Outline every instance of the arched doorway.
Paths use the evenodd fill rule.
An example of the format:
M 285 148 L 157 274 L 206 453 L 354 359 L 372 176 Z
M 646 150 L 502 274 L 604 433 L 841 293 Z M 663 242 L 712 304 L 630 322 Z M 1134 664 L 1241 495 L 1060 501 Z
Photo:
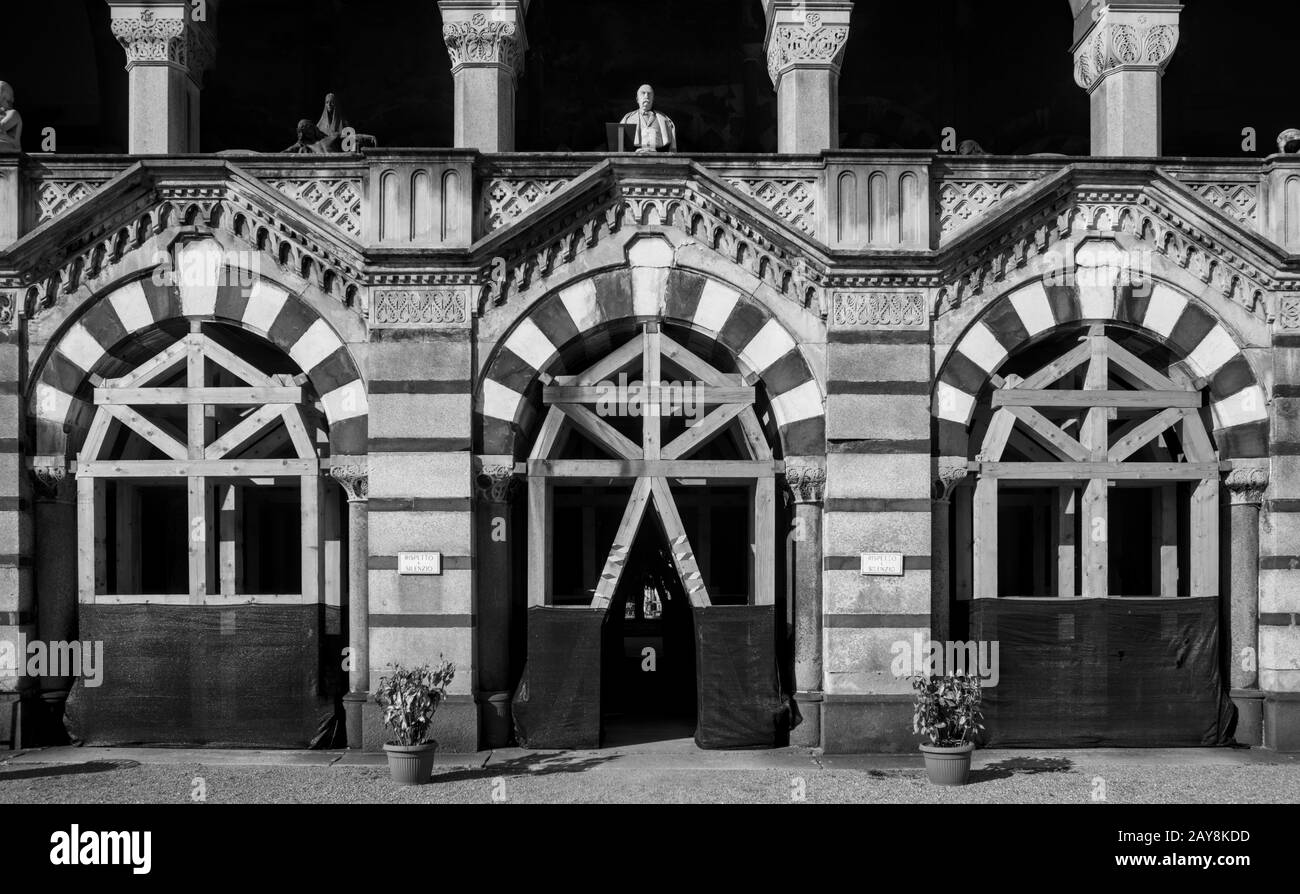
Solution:
M 762 420 L 770 415 L 758 376 L 745 374 L 727 348 L 681 324 L 666 320 L 627 319 L 591 339 L 608 349 L 593 359 L 583 343 L 560 364 L 574 373 L 543 374 L 541 423 L 528 455 L 528 663 L 514 706 L 519 733 L 531 745 L 577 746 L 616 741 L 694 732 L 699 744 L 776 744 L 781 711 L 775 652 L 778 565 L 776 480 L 779 467 Z

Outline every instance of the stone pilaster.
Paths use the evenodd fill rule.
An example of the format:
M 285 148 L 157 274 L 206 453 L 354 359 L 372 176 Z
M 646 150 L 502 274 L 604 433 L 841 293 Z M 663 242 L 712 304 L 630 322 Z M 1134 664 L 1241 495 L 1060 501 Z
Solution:
M 967 478 L 967 460 L 963 457 L 940 457 L 937 462 L 937 476 L 931 516 L 931 639 L 942 642 L 951 639 L 951 612 L 950 585 L 952 556 L 949 547 L 952 492 Z
M 1229 598 L 1222 615 L 1227 622 L 1228 651 L 1228 681 L 1231 697 L 1238 710 L 1236 740 L 1243 745 L 1262 745 L 1263 696 L 1259 686 L 1259 628 L 1260 513 L 1269 481 L 1268 469 L 1256 467 L 1238 467 L 1229 472 L 1225 482 L 1230 494 L 1229 524 L 1230 558 Z
M 511 502 L 519 487 L 510 456 L 481 456 L 476 458 L 476 492 L 478 503 L 476 518 L 477 567 L 476 602 L 479 669 L 476 697 L 479 707 L 481 748 L 498 748 L 508 744 L 512 731 L 510 646 L 513 602 L 512 573 L 514 562 L 512 510 Z
M 839 146 L 838 95 L 840 67 L 848 37 L 852 0 L 764 0 L 767 28 L 764 46 L 769 75 L 777 92 L 778 104 L 778 153 L 816 153 Z
M 369 696 L 369 559 L 368 512 L 369 471 L 367 457 L 336 457 L 330 469 L 330 476 L 341 485 L 347 497 L 348 508 L 349 634 L 349 691 L 344 698 L 346 713 L 348 746 L 359 750 L 363 743 L 363 707 Z
M 513 151 L 515 142 L 515 112 L 518 75 L 522 72 L 526 47 L 525 16 L 527 5 L 523 0 L 439 0 L 443 21 L 443 37 L 451 63 L 454 82 L 454 147 L 473 148 L 485 152 Z
M 791 731 L 791 744 L 812 747 L 821 746 L 821 707 L 823 687 L 822 628 L 822 585 L 823 581 L 822 512 L 826 481 L 826 469 L 811 461 L 792 458 L 785 465 L 785 478 L 793 499 L 795 511 L 791 537 L 794 543 L 793 593 L 794 603 L 794 654 L 795 696 L 802 718 L 801 724 Z
M 124 49 L 129 82 L 129 154 L 175 154 L 199 151 L 200 96 L 203 72 L 210 67 L 215 56 L 214 24 L 217 0 L 207 0 L 202 9 L 203 20 L 196 18 L 197 10 L 190 0 L 109 0 L 112 33 Z
M 1174 0 L 1145 0 L 1141 2 L 1115 0 L 1091 13 L 1092 24 L 1073 48 L 1075 81 L 1089 93 L 1091 108 L 1091 143 L 1093 156 L 1155 156 L 1161 154 L 1161 79 L 1178 43 L 1180 5 Z

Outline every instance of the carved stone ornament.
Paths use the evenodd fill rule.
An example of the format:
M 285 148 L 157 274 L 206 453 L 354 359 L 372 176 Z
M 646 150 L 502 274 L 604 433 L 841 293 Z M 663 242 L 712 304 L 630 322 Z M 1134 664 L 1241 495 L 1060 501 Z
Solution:
M 1259 467 L 1232 468 L 1225 481 L 1231 495 L 1231 503 L 1235 505 L 1243 504 L 1259 506 L 1262 502 L 1269 482 L 1269 474 L 1267 470 Z
M 490 21 L 488 16 L 481 12 L 474 14 L 469 21 L 444 23 L 443 35 L 454 73 L 465 65 L 485 65 L 494 64 L 504 66 L 517 74 L 522 68 L 523 47 L 519 29 L 513 21 Z
M 187 23 L 183 17 L 160 17 L 154 10 L 145 8 L 128 17 L 114 16 L 111 21 L 111 31 L 126 52 L 128 68 L 140 63 L 170 63 L 184 67 L 188 66 L 190 42 L 187 35 Z
M 439 289 L 377 289 L 372 303 L 373 313 L 373 325 L 399 328 L 450 327 L 468 325 L 468 290 L 461 288 L 443 288 Z
M 66 464 L 43 464 L 34 466 L 32 470 L 38 498 L 47 499 L 57 499 L 60 495 L 60 491 L 68 480 Z
M 518 481 L 512 465 L 501 463 L 495 464 L 490 463 L 481 465 L 475 481 L 480 498 L 489 503 L 508 503 L 514 495 Z
M 964 481 L 968 474 L 967 460 L 961 457 L 940 457 L 938 463 L 938 478 L 936 482 L 935 499 L 944 502 L 948 502 L 954 489 Z
M 363 457 L 336 457 L 330 469 L 330 476 L 344 488 L 349 502 L 365 501 L 368 497 L 368 461 Z
M 1289 154 L 1300 154 L 1300 129 L 1292 128 L 1288 128 L 1280 133 L 1277 138 L 1277 145 L 1280 153 Z
M 849 32 L 848 25 L 823 25 L 820 15 L 809 12 L 802 24 L 779 24 L 773 28 L 767 47 L 767 58 L 769 74 L 774 85 L 778 83 L 780 76 L 790 69 L 803 66 L 825 66 L 839 70 Z
M 4 327 L 9 325 L 15 320 L 17 301 L 17 294 L 10 291 L 0 291 L 0 327 Z
M 1121 70 L 1146 69 L 1162 71 L 1172 57 L 1180 36 L 1176 13 L 1161 16 L 1110 14 L 1102 18 L 1077 48 L 1074 55 L 1076 82 L 1085 89 L 1091 89 L 1111 73 Z
M 1276 317 L 1277 326 L 1282 330 L 1291 331 L 1300 330 L 1300 295 L 1294 294 L 1285 294 L 1278 297 L 1278 307 Z
M 811 465 L 795 465 L 787 464 L 785 468 L 785 478 L 796 503 L 813 504 L 820 504 L 823 500 L 827 477 L 825 469 Z

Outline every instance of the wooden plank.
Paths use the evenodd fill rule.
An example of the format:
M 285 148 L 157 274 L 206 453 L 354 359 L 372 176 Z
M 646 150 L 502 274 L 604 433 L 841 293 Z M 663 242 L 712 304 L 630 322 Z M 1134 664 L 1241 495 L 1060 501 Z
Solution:
M 1114 341 L 1109 341 L 1107 349 L 1108 359 L 1116 368 L 1114 372 L 1122 378 L 1146 388 L 1157 390 L 1184 390 L 1172 379 L 1161 373 Z
M 754 559 L 754 605 L 774 605 L 776 598 L 776 491 L 774 478 L 757 478 L 754 488 L 754 514 L 752 552 Z
M 1009 407 L 1010 412 L 1025 425 L 1027 432 L 1058 457 L 1068 460 L 1083 461 L 1089 459 L 1089 453 L 1080 442 L 1066 433 L 1058 426 L 1053 423 L 1032 407 Z
M 1033 440 L 1018 429 L 1013 429 L 1010 433 L 1008 440 L 1008 447 L 1013 447 L 1031 461 L 1040 462 L 1056 462 L 1060 457 L 1055 455 L 1042 447 L 1039 443 Z
M 649 387 L 648 391 L 643 397 L 641 408 L 642 418 L 642 446 L 644 458 L 648 460 L 659 460 L 662 443 L 662 407 L 660 355 L 660 334 L 657 324 L 646 324 L 643 345 L 643 379 Z
M 1199 413 L 1187 409 L 1184 413 L 1179 430 L 1184 451 L 1188 461 L 1196 463 L 1205 463 L 1217 461 L 1217 454 L 1205 428 Z
M 240 486 L 233 484 L 218 485 L 219 501 L 218 529 L 219 533 L 218 578 L 220 593 L 224 595 L 236 595 L 244 590 L 244 573 L 242 549 L 243 533 L 243 492 Z
M 1221 481 L 1217 478 L 1202 480 L 1194 489 L 1190 504 L 1189 545 L 1190 561 L 1189 592 L 1190 597 L 1217 597 L 1219 593 L 1219 505 Z
M 737 416 L 751 407 L 739 404 L 728 404 L 713 410 L 664 447 L 662 451 L 662 459 L 681 459 L 702 448 L 712 441 Z
M 1180 420 L 1183 416 L 1178 408 L 1169 408 L 1137 425 L 1126 433 L 1121 433 L 1118 440 L 1110 446 L 1107 455 L 1109 461 L 1118 462 L 1126 459 Z
M 973 531 L 973 488 L 965 486 L 958 486 L 953 493 L 955 513 L 955 529 L 956 599 L 960 602 L 971 601 L 974 586 L 973 577 L 974 538 Z
M 1161 597 L 1177 597 L 1179 590 L 1178 526 L 1178 508 L 1177 485 L 1165 484 L 1153 490 L 1154 502 L 1158 510 L 1157 522 L 1152 529 L 1159 532 L 1158 551 L 1157 551 L 1159 591 Z
M 303 411 L 301 407 L 282 407 L 280 415 L 299 459 L 316 459 L 318 455 L 309 432 L 307 423 L 303 417 Z
M 552 527 L 550 515 L 550 483 L 544 477 L 530 476 L 528 480 L 528 606 L 544 606 L 553 604 L 551 575 L 552 559 Z
M 1030 481 L 1074 481 L 1100 477 L 1115 480 L 1199 480 L 1218 477 L 1220 471 L 1218 463 L 1174 463 L 1042 462 L 1001 462 L 997 463 L 977 463 L 974 468 L 982 475 L 1005 480 Z
M 642 447 L 634 443 L 620 432 L 589 409 L 581 404 L 556 404 L 555 406 L 569 418 L 571 422 L 594 442 L 618 458 L 633 460 L 643 459 Z
M 83 460 L 94 460 L 98 459 L 111 423 L 115 417 L 103 408 L 98 408 L 92 421 L 78 457 Z
M 741 375 L 723 373 L 701 358 L 668 336 L 660 333 L 661 354 L 674 363 L 688 375 L 694 377 L 708 386 L 731 388 L 743 386 L 744 380 Z
M 773 457 L 772 451 L 754 410 L 752 406 L 745 408 L 738 417 L 742 434 L 754 460 L 763 461 L 770 461 Z
M 77 562 L 78 602 L 85 604 L 93 604 L 96 600 L 97 591 L 96 584 L 96 480 L 78 475 L 77 482 Z
M 682 584 L 693 607 L 702 608 L 711 605 L 707 590 L 666 478 L 656 477 L 650 481 L 657 516 L 664 529 L 670 553 Z
M 601 385 L 583 386 L 549 385 L 543 386 L 543 401 L 547 404 L 569 403 L 594 404 L 609 400 L 611 391 L 616 387 L 612 382 Z M 719 387 L 691 384 L 691 396 L 702 405 L 716 405 L 730 403 L 752 404 L 755 398 L 755 389 L 751 387 Z M 627 393 L 628 400 L 639 398 L 642 407 L 661 405 L 665 399 L 671 400 L 681 396 L 683 386 L 679 384 L 654 384 L 633 382 L 628 384 Z
M 1039 390 L 1013 389 L 999 389 L 992 392 L 992 407 L 1030 406 L 1044 408 L 1082 408 L 1105 407 L 1147 409 L 1161 409 L 1169 407 L 1200 408 L 1205 401 L 1200 393 L 1181 390 L 1155 391 L 1085 390 L 1043 389 Z
M 136 434 L 157 448 L 172 460 L 183 460 L 189 458 L 188 446 L 149 421 L 131 407 L 115 405 L 106 405 L 96 412 L 103 412 L 115 418 Z
M 1072 598 L 1076 596 L 1076 568 L 1077 548 L 1076 533 L 1077 511 L 1077 493 L 1073 486 L 1057 488 L 1055 492 L 1055 518 L 1053 526 L 1055 537 L 1057 561 L 1055 576 L 1056 584 L 1055 591 L 1057 596 L 1063 598 Z
M 325 605 L 342 609 L 346 584 L 344 579 L 345 571 L 345 557 L 348 547 L 343 519 L 345 501 L 343 488 L 322 475 L 319 480 L 322 510 L 321 537 L 322 550 L 321 557 L 322 600 Z
M 283 419 L 286 408 L 268 405 L 256 409 L 231 428 L 223 435 L 205 448 L 203 459 L 221 459 L 238 449 L 264 432 L 266 428 L 279 419 Z
M 273 378 L 250 363 L 209 338 L 203 337 L 201 344 L 201 350 L 206 357 L 229 373 L 242 380 L 249 386 L 255 387 L 264 386 L 275 386 L 280 384 L 279 377 Z
M 1016 417 L 1009 409 L 1003 408 L 994 412 L 984 437 L 979 455 L 981 461 L 995 462 L 1001 460 L 1016 422 Z
M 1108 596 L 1109 554 L 1108 550 L 1109 530 L 1108 497 L 1109 485 L 1107 479 L 1093 478 L 1085 484 L 1080 506 L 1082 543 L 1081 556 L 1081 595 L 1088 598 Z
M 187 530 L 189 595 L 191 604 L 202 604 L 209 591 L 208 566 L 209 542 L 215 532 L 211 524 L 207 494 L 207 481 L 205 477 L 195 475 L 187 477 L 187 496 L 188 518 Z
M 137 593 L 140 587 L 139 576 L 140 548 L 139 537 L 139 504 L 136 486 L 124 481 L 110 483 L 115 489 L 115 593 Z
M 973 579 L 975 599 L 994 598 L 998 597 L 998 482 L 996 478 L 982 476 L 976 482 L 973 499 Z
M 742 479 L 762 477 L 779 473 L 783 468 L 783 463 L 771 461 L 685 460 L 531 460 L 526 464 L 529 476 L 558 477 L 584 479 L 594 482 L 616 479 L 633 479 L 641 477 L 660 477 L 708 479 Z
M 1089 360 L 1091 353 L 1087 340 L 1073 348 L 1016 385 L 1007 388 L 1042 389 L 1058 381 L 1081 366 L 1085 362 Z
M 592 608 L 603 610 L 607 609 L 620 581 L 647 507 L 651 499 L 651 481 L 647 478 L 639 478 L 635 483 L 609 552 L 597 582 L 596 592 L 590 604 Z
M 308 475 L 300 477 L 301 525 L 301 593 L 303 604 L 319 603 L 321 594 L 320 557 L 321 522 L 320 478 Z
M 84 462 L 77 462 L 77 476 L 106 478 L 111 477 L 134 478 L 181 478 L 195 475 L 227 478 L 297 476 L 315 473 L 319 466 L 319 461 L 296 459 L 237 459 L 233 460 L 131 460 Z
M 121 377 L 105 380 L 100 386 L 115 389 L 137 387 L 173 370 L 186 360 L 189 346 L 185 337 L 181 339 L 135 368 L 129 373 Z
M 551 458 L 558 445 L 560 432 L 567 418 L 565 414 L 558 407 L 552 406 L 549 410 L 537 437 L 530 458 L 534 460 Z
M 95 404 L 100 405 L 230 405 L 297 404 L 302 402 L 302 389 L 298 387 L 227 387 L 95 388 Z
M 555 380 L 565 386 L 592 386 L 610 378 L 627 369 L 643 356 L 643 336 L 638 336 L 616 349 L 576 376 L 559 377 Z

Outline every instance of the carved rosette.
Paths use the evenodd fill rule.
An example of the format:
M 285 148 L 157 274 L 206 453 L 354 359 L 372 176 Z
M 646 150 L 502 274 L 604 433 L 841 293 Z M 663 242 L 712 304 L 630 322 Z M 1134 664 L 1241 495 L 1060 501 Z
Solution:
M 521 30 L 514 21 L 490 20 L 485 13 L 476 13 L 467 21 L 444 23 L 443 36 L 452 65 L 453 74 L 467 66 L 485 66 L 492 65 L 505 67 L 517 76 L 522 70 L 524 45 Z
M 948 502 L 954 489 L 964 481 L 968 473 L 968 465 L 966 459 L 959 457 L 940 457 L 938 463 L 938 477 L 935 484 L 935 500 L 942 502 Z
M 823 501 L 827 477 L 825 469 L 817 466 L 786 463 L 785 472 L 785 479 L 796 504 L 819 504 Z
M 39 465 L 35 465 L 32 470 L 37 498 L 44 500 L 56 500 L 66 495 L 66 486 L 69 481 L 66 464 L 43 463 Z
M 330 469 L 330 476 L 342 486 L 346 493 L 348 502 L 365 502 L 368 498 L 368 461 L 363 457 L 336 457 Z
M 780 78 L 786 71 L 800 67 L 828 67 L 838 72 L 843 56 L 849 33 L 847 24 L 824 24 L 820 14 L 808 12 L 803 23 L 778 23 L 772 30 L 766 47 L 769 75 L 774 85 L 778 84 Z
M 1090 90 L 1112 73 L 1121 70 L 1148 70 L 1163 71 L 1172 57 L 1179 38 L 1177 13 L 1159 15 L 1153 14 L 1126 15 L 1112 13 L 1102 17 L 1076 49 L 1074 55 L 1076 82 L 1082 87 Z
M 1266 469 L 1257 467 L 1232 468 L 1224 482 L 1230 492 L 1232 505 L 1261 505 L 1269 482 L 1269 474 Z
M 475 479 L 476 488 L 481 499 L 488 503 L 502 504 L 509 503 L 516 491 L 518 482 L 513 465 L 504 463 L 481 463 Z

